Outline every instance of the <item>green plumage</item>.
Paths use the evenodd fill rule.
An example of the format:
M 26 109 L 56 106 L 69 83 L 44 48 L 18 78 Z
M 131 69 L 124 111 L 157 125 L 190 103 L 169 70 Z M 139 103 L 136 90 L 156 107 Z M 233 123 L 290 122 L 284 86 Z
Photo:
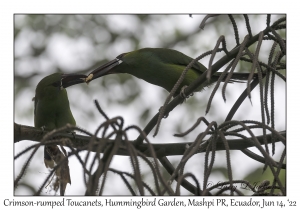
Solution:
M 47 130 L 51 130 L 65 126 L 68 123 L 73 125 L 77 125 L 71 111 L 67 94 L 67 91 L 63 88 L 61 88 L 61 84 L 62 74 L 58 73 L 54 73 L 42 79 L 37 85 L 34 100 L 34 123 L 35 127 L 40 128 L 44 128 Z M 44 158 L 45 166 L 52 168 L 54 167 L 54 163 L 53 159 L 49 156 L 49 151 L 55 153 L 59 152 L 58 146 L 44 146 Z
M 91 72 L 86 81 L 87 82 L 108 74 L 121 73 L 127 73 L 144 80 L 152 84 L 163 87 L 165 89 L 170 92 L 177 81 L 188 64 L 194 59 L 178 51 L 170 49 L 160 48 L 143 48 L 143 49 L 121 54 L 114 60 L 98 68 Z M 183 81 L 177 90 L 175 94 L 179 94 L 183 86 L 188 86 L 202 74 L 206 71 L 206 67 L 196 61 L 193 66 L 187 72 Z M 219 72 L 211 77 L 210 81 L 207 81 L 196 89 L 200 91 L 204 88 L 217 81 L 221 73 Z M 248 79 L 249 74 L 245 73 L 234 73 L 230 79 L 244 80 Z M 121 59 L 122 63 L 118 63 Z
M 51 130 L 64 126 L 68 123 L 73 125 L 77 125 L 71 111 L 68 98 L 66 89 L 60 88 L 61 74 L 59 73 L 54 73 L 42 79 L 38 84 L 36 88 L 35 101 L 34 99 L 35 104 L 34 113 L 34 121 L 35 127 L 40 128 L 44 126 L 46 129 Z
M 182 72 L 185 68 L 193 59 L 175 50 L 160 48 L 145 48 L 143 49 L 127 53 L 119 57 L 123 62 L 119 65 L 113 68 L 111 72 L 122 73 L 127 73 L 137 77 L 146 81 L 152 84 L 160 86 L 164 88 L 170 92 L 173 87 L 179 78 Z M 187 73 L 181 85 L 177 91 L 178 93 L 182 86 L 188 85 L 195 80 L 198 76 L 202 74 L 206 69 L 200 62 L 196 62 L 193 66 Z
M 63 74 L 58 73 L 54 73 L 44 78 L 40 81 L 36 87 L 34 101 L 34 126 L 38 128 L 43 128 L 47 130 L 51 130 L 65 126 L 68 123 L 73 125 L 77 125 L 71 111 L 69 103 L 68 96 L 66 89 L 62 88 L 63 84 L 62 82 Z M 57 145 L 48 145 L 44 147 L 44 162 L 46 167 L 54 168 L 54 161 L 57 165 L 65 156 L 59 149 Z M 60 195 L 64 195 L 67 183 L 71 184 L 71 180 L 68 162 L 64 162 L 61 166 L 56 172 L 59 177 L 60 187 Z M 63 77 L 68 79 L 66 75 Z M 73 80 L 71 78 L 68 82 Z
M 34 100 L 34 121 L 35 127 L 39 128 L 43 128 L 47 130 L 51 130 L 63 127 L 67 124 L 76 125 L 76 123 L 71 111 L 68 98 L 66 89 L 65 88 L 73 85 L 82 83 L 85 81 L 86 75 L 76 74 L 68 74 L 54 73 L 42 79 L 38 84 L 36 88 Z M 71 184 L 70 173 L 68 162 L 65 158 L 65 154 L 59 149 L 57 145 L 48 145 L 44 147 L 44 162 L 46 167 L 54 168 L 55 163 L 60 165 L 55 172 L 57 176 L 59 184 L 60 191 L 60 195 L 64 195 L 67 183 Z M 54 186 L 58 186 L 55 183 Z

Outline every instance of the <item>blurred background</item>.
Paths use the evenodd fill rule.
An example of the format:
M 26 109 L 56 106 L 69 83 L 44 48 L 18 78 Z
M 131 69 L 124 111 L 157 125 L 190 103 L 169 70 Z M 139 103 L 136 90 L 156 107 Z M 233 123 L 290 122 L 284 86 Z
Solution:
M 14 122 L 25 125 L 34 126 L 33 117 L 33 104 L 32 99 L 35 94 L 35 87 L 42 78 L 54 72 L 75 73 L 82 73 L 87 74 L 100 65 L 115 58 L 119 54 L 147 47 L 156 48 L 169 48 L 174 49 L 194 58 L 209 50 L 213 49 L 217 40 L 221 35 L 225 36 L 228 51 L 236 46 L 232 25 L 227 15 L 223 15 L 209 19 L 203 31 L 198 28 L 205 15 L 190 14 L 170 15 L 32 15 L 23 15 L 19 14 L 14 17 Z M 109 117 L 123 116 L 125 122 L 125 126 L 136 125 L 143 129 L 163 104 L 169 93 L 165 90 L 127 74 L 105 76 L 91 83 L 73 86 L 67 89 L 71 108 L 78 126 L 93 133 L 104 120 L 95 107 L 93 100 L 98 100 L 102 108 Z M 226 104 L 222 99 L 220 90 L 216 95 L 209 113 L 205 115 L 206 104 L 213 87 L 208 88 L 200 93 L 196 93 L 185 102 L 174 109 L 167 118 L 162 121 L 160 131 L 157 136 L 153 138 L 153 130 L 148 136 L 152 143 L 192 142 L 205 127 L 200 126 L 184 138 L 177 138 L 172 135 L 184 131 L 191 127 L 199 117 L 205 116 L 208 121 L 215 121 L 219 124 L 223 122 L 233 104 L 246 87 L 246 84 L 227 85 L 226 96 Z M 233 179 L 247 179 L 251 184 L 260 183 L 270 175 L 268 171 L 262 174 L 263 165 L 249 158 L 239 151 L 230 151 L 233 171 Z M 32 195 L 34 190 L 38 189 L 49 172 L 44 166 L 43 157 L 43 149 L 41 148 L 31 162 L 30 166 L 22 180 L 22 185 L 15 190 L 15 195 Z M 275 127 L 277 131 L 286 130 L 286 84 L 276 77 L 275 112 Z M 252 93 L 252 105 L 247 98 L 233 118 L 237 120 L 257 120 L 261 122 L 259 92 L 257 87 Z M 83 179 L 83 173 L 77 159 L 73 156 L 69 161 L 72 184 L 67 186 L 66 195 L 82 195 L 85 191 Z M 106 186 L 104 195 L 130 195 L 125 185 L 117 175 L 109 173 Z M 225 152 L 217 152 L 213 173 L 210 180 L 214 184 L 227 180 Z M 203 175 L 204 154 L 197 154 L 192 157 L 185 168 L 185 172 L 193 172 L 202 185 Z M 255 35 L 266 27 L 266 15 L 249 15 L 252 34 Z M 128 157 L 120 156 L 115 156 L 110 167 L 132 173 L 132 168 Z M 242 42 L 247 32 L 243 15 L 234 15 L 239 31 L 240 42 Z M 264 41 L 259 56 L 261 61 L 266 62 L 273 42 Z M 29 154 L 17 159 L 14 163 L 14 176 L 18 175 Z M 14 151 L 15 155 L 34 143 L 30 141 L 22 141 L 14 145 Z M 149 168 L 141 164 L 145 180 L 152 186 L 153 180 Z M 244 62 L 239 62 L 236 71 L 245 72 L 249 71 L 251 66 Z M 277 143 L 274 158 L 278 161 L 282 151 L 281 143 Z M 43 192 L 44 195 L 54 195 L 53 191 L 49 185 Z M 135 139 L 139 133 L 130 130 L 129 139 Z M 181 156 L 170 157 L 175 167 Z M 208 67 L 209 56 L 199 62 Z M 279 18 L 284 15 L 272 15 L 271 24 Z M 215 61 L 222 57 L 225 53 L 220 53 L 216 55 Z M 188 191 L 182 188 L 181 193 L 185 195 L 190 195 Z M 280 30 L 281 36 L 285 37 L 285 30 Z M 263 134 L 258 129 L 255 134 Z M 254 47 L 249 49 L 255 51 Z

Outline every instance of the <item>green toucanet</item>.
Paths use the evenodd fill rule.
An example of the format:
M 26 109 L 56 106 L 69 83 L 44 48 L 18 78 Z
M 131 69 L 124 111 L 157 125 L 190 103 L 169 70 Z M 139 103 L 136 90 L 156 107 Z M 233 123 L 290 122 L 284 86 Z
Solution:
M 81 83 L 84 81 L 85 75 L 73 74 L 68 74 L 54 73 L 44 78 L 40 81 L 36 87 L 35 95 L 34 100 L 34 124 L 36 128 L 42 128 L 47 130 L 51 130 L 65 126 L 68 123 L 72 125 L 77 125 L 71 111 L 68 98 L 66 89 L 65 88 L 75 84 Z M 62 152 L 59 150 L 58 146 L 54 145 L 48 145 L 44 147 L 44 162 L 46 167 L 54 168 L 54 162 L 57 163 L 57 159 L 61 159 L 57 156 L 63 156 Z M 68 172 L 67 175 L 66 182 L 71 184 L 70 176 Z
M 127 73 L 144 80 L 152 84 L 160 86 L 170 92 L 185 68 L 185 67 L 194 59 L 178 51 L 170 49 L 160 48 L 143 48 L 143 49 L 121 54 L 111 61 L 97 68 L 88 75 L 86 82 L 88 82 L 102 76 L 117 73 Z M 182 88 L 182 87 L 190 85 L 196 78 L 206 71 L 206 67 L 199 62 L 195 62 L 191 69 L 189 69 L 183 81 L 177 90 L 175 95 L 179 94 Z M 210 81 L 207 81 L 196 90 L 200 91 L 204 88 L 217 81 L 222 72 L 218 72 L 211 76 Z M 234 73 L 230 79 L 247 80 L 249 75 L 248 73 Z

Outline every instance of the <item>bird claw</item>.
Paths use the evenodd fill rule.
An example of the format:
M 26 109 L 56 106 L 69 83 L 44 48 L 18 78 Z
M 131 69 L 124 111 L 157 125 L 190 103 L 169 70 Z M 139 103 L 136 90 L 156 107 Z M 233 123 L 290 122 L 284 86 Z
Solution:
M 168 114 L 164 114 L 163 118 L 167 118 L 169 114 L 167 113 Z M 160 113 L 162 111 L 160 110 L 164 107 L 160 107 L 159 110 Z
M 193 96 L 193 93 L 191 93 L 191 94 L 187 96 L 185 93 L 185 89 L 189 86 L 186 85 L 182 87 L 180 91 L 180 94 L 181 98 L 186 99 L 190 97 L 191 96 Z
M 42 131 L 42 135 L 44 135 L 46 132 L 46 126 L 41 126 L 43 127 L 40 127 Z
M 76 135 L 75 137 L 76 133 L 75 131 L 71 131 L 70 133 L 71 133 L 74 139 L 75 139 Z

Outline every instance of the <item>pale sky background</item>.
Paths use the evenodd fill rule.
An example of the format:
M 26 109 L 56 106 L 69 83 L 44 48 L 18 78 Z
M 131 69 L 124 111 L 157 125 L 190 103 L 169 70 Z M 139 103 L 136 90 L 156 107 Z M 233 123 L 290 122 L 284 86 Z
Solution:
M 12 76 L 12 80 L 3 80 L 1 91 L 2 89 L 5 100 L 11 103 L 6 103 L 2 110 L 5 117 L 1 122 L 2 128 L 7 131 L 3 140 L 5 148 L 11 148 L 4 150 L 3 156 L 7 158 L 1 158 L 2 164 L 6 169 L 2 181 L 1 186 L 6 186 L 6 195 L 13 195 L 12 187 L 13 179 L 13 144 L 11 143 L 13 140 L 13 133 L 11 124 L 8 123 L 13 115 L 13 91 L 7 91 L 12 89 L 7 87 L 12 87 L 11 81 L 13 81 L 13 73 Z M 62 66 L 68 66 L 71 72 L 74 66 L 83 65 L 89 65 L 82 62 L 75 63 L 77 61 L 87 60 L 85 56 L 88 56 L 90 43 L 83 39 L 78 40 L 76 43 L 72 43 L 64 37 L 54 37 L 51 50 L 49 48 L 49 53 L 52 57 L 55 60 Z M 36 11 L 31 8 L 27 11 L 25 6 L 18 6 L 13 9 L 8 9 L 5 11 L 6 17 L 0 19 L 4 26 L 4 39 L 0 40 L 4 42 L 2 46 L 5 46 L 5 52 L 2 56 L 4 63 L 2 70 L 9 69 L 13 72 L 13 58 L 12 60 L 13 50 L 12 44 L 13 42 L 13 13 L 20 12 L 38 12 L 40 13 L 51 12 L 45 9 L 41 11 Z M 121 115 L 124 117 L 126 125 L 137 124 L 136 106 L 128 109 L 125 111 L 116 105 L 108 106 L 105 102 L 103 108 L 108 111 L 110 117 Z M 298 105 L 297 100 L 292 100 L 298 94 L 293 92 L 298 89 L 290 87 L 288 94 L 292 101 L 291 105 L 287 113 L 291 112 L 292 114 L 287 116 L 289 129 L 288 130 L 288 136 L 295 137 L 297 136 L 292 133 L 297 130 L 294 129 L 293 122 L 297 115 Z M 162 125 L 168 132 L 167 136 L 161 132 L 155 139 L 151 138 L 151 142 L 159 142 L 159 139 L 168 139 L 173 142 L 178 142 L 178 139 L 169 135 L 174 133 L 170 125 L 173 120 L 183 120 L 183 124 L 188 120 L 171 113 L 167 120 L 163 120 Z M 77 177 L 73 177 L 73 173 L 80 176 L 83 174 L 77 173 L 75 164 L 70 159 L 70 167 L 76 170 L 72 173 L 72 182 L 78 178 L 79 182 L 67 187 L 66 193 L 71 195 L 73 191 L 80 194 L 83 194 L 81 183 L 83 178 Z M 185 30 L 200 23 L 201 18 L 194 15 L 192 21 L 185 16 L 174 20 L 177 27 L 185 27 Z M 22 107 L 32 106 L 31 98 L 32 98 L 35 92 L 26 92 L 20 100 L 20 101 L 15 101 L 15 113 L 21 112 Z M 148 97 L 152 97 L 154 98 L 148 101 L 155 102 L 154 105 L 159 108 L 163 101 L 157 101 L 155 95 L 152 93 L 160 88 L 150 85 L 145 85 L 145 82 L 138 81 L 141 87 Z M 106 59 L 112 59 L 123 52 L 130 51 L 131 49 L 130 43 L 123 43 L 122 45 L 112 46 L 108 53 L 109 57 Z M 74 116 L 79 126 L 85 125 L 87 130 L 93 131 L 101 121 L 100 120 L 96 123 L 89 123 L 85 117 L 73 111 Z M 87 109 L 91 109 L 95 114 L 98 114 L 93 106 L 93 103 L 89 103 L 81 104 L 76 95 L 75 88 L 68 90 L 70 103 L 78 103 L 78 107 L 83 106 Z M 40 175 L 48 172 L 44 169 L 38 173 L 36 173 L 35 168 L 43 167 L 43 161 L 42 160 L 34 160 L 31 164 L 31 169 L 35 174 L 34 179 L 40 183 L 43 179 Z M 159 47 L 159 42 L 154 37 L 159 36 L 159 33 L 166 33 L 162 31 L 157 34 L 150 34 L 149 37 L 144 37 L 145 43 L 142 43 L 143 47 Z M 115 17 L 110 21 L 120 27 L 116 27 L 121 31 L 130 27 L 123 24 L 126 22 L 124 18 Z M 289 145 L 294 143 L 293 142 L 289 143 L 288 156 L 289 165 L 292 165 L 295 160 L 294 155 L 298 153 L 294 150 L 298 147 Z M 23 118 L 16 114 L 13 121 L 20 124 L 33 125 L 33 115 L 31 119 Z M 192 57 L 197 56 L 201 52 L 193 54 L 186 46 L 176 46 L 176 49 Z M 299 169 L 298 165 L 294 165 L 295 167 L 289 168 L 287 182 L 289 183 L 293 179 L 291 174 L 296 174 Z M 123 164 L 123 160 L 114 160 L 112 167 L 123 169 L 119 167 L 129 168 L 132 166 Z M 82 5 L 74 5 L 74 10 L 69 12 L 97 12 L 88 8 L 84 11 L 82 11 Z M 62 5 L 59 7 L 51 7 L 49 9 L 56 12 L 63 12 L 68 11 L 67 8 Z M 212 36 L 201 36 L 203 45 L 211 41 L 210 39 L 214 40 L 217 38 Z M 246 171 L 247 169 L 243 159 L 238 159 L 240 168 L 239 171 Z M 292 79 L 296 79 L 296 76 L 290 76 L 294 72 L 290 72 L 288 80 L 289 80 L 288 86 L 295 84 Z M 200 5 L 203 10 L 202 12 L 221 12 L 215 10 L 215 8 L 209 10 L 205 8 L 207 5 Z M 51 63 L 48 61 L 44 61 L 42 66 L 46 73 L 47 68 L 51 67 Z M 293 20 L 298 20 L 300 19 L 288 14 L 289 25 L 293 25 Z M 277 106 L 284 110 L 286 109 L 284 100 L 279 100 Z M 294 53 L 289 53 L 289 67 L 293 66 L 293 57 Z M 286 116 L 283 111 L 278 117 L 284 124 Z M 90 101 L 97 98 L 99 99 L 99 94 L 88 95 Z M 25 146 L 16 144 L 16 155 Z M 158 27 L 167 30 L 172 24 L 165 23 L 161 22 L 164 27 Z M 289 30 L 289 44 L 294 41 L 290 39 L 298 32 L 293 33 Z M 284 6 L 271 12 L 286 12 Z M 187 7 L 185 11 L 189 11 L 189 13 L 195 12 L 197 7 L 192 6 L 192 12 L 189 7 Z M 27 50 L 16 49 L 15 53 L 18 54 L 26 53 Z M 220 159 L 224 159 L 224 154 L 219 155 L 220 160 L 219 164 L 222 165 L 224 162 Z M 201 93 L 199 93 L 194 96 L 196 99 L 201 101 Z M 253 110 L 260 102 L 253 100 Z M 180 105 L 173 112 L 177 111 L 184 110 Z M 292 191 L 293 186 L 288 185 L 288 192 Z M 282 92 L 278 91 L 285 98 L 285 91 L 281 89 Z M 245 115 L 245 112 L 241 113 L 237 113 L 236 116 Z M 17 164 L 15 168 L 22 166 L 22 162 Z M 118 182 L 114 182 L 114 186 L 121 186 Z M 233 177 L 238 180 L 239 172 Z M 107 194 L 114 193 L 113 188 L 112 191 L 107 191 Z M 115 9 L 122 8 L 122 5 L 118 5 L 118 8 L 113 7 Z M 150 5 L 147 12 L 150 12 L 152 6 Z M 207 67 L 207 60 L 202 62 Z M 178 11 L 183 11 L 182 5 Z M 230 109 L 230 103 L 225 103 Z M 24 41 L 23 46 L 26 49 L 26 44 Z M 255 91 L 251 97 L 255 98 Z M 155 7 L 155 11 L 161 8 Z M 288 49 L 289 50 L 294 46 L 289 46 Z M 157 94 L 161 94 L 161 90 L 159 90 Z M 211 120 L 208 114 L 207 116 L 208 120 Z M 132 138 L 134 138 L 136 134 L 132 134 Z M 203 37 L 208 39 L 203 41 Z M 273 0 L 271 5 L 275 4 Z M 192 134 L 196 136 L 197 132 Z M 197 177 L 201 180 L 202 180 L 202 177 Z M 188 164 L 186 168 L 190 168 Z M 185 194 L 183 190 L 181 194 Z M 263 5 L 259 8 L 264 8 Z M 239 36 L 242 40 L 242 35 Z M 93 88 L 92 83 L 90 88 Z M 228 96 L 228 101 L 231 99 Z M 236 100 L 232 99 L 233 103 Z M 20 150 L 17 149 L 20 145 Z M 250 108 L 245 107 L 246 110 Z M 243 10 L 244 13 L 248 12 Z M 192 164 L 193 160 L 189 163 Z M 123 26 L 125 28 L 119 28 Z M 37 82 L 41 79 L 37 79 Z M 253 117 L 252 114 L 248 113 Z M 102 11 L 97 11 L 98 13 Z

